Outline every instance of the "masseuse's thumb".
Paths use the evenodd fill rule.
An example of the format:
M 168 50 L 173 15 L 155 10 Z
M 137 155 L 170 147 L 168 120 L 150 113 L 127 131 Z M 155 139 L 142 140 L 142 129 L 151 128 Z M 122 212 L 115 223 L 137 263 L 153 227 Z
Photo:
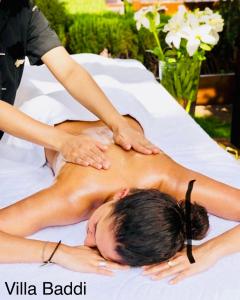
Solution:
M 121 146 L 126 150 L 131 150 L 132 147 L 131 144 L 124 143 L 123 142 Z
M 132 148 L 131 144 L 127 143 L 124 141 L 123 141 L 120 143 L 119 144 L 123 149 L 128 151 L 131 150 L 131 146 Z
M 116 144 L 120 145 L 123 149 L 128 151 L 130 150 L 132 146 L 131 147 L 131 143 L 130 143 L 125 139 L 121 136 L 117 136 L 115 139 Z

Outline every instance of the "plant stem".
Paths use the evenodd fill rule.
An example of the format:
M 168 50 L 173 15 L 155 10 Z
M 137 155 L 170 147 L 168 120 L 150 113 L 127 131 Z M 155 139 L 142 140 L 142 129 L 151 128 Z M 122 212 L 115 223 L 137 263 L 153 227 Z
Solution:
M 190 113 L 191 106 L 192 102 L 189 100 L 188 99 L 187 105 L 185 109 L 187 113 Z
M 159 59 L 163 61 L 164 61 L 164 56 L 161 45 L 159 39 L 158 34 L 156 30 L 153 30 L 153 34 L 157 43 L 157 44 L 159 48 L 160 55 Z

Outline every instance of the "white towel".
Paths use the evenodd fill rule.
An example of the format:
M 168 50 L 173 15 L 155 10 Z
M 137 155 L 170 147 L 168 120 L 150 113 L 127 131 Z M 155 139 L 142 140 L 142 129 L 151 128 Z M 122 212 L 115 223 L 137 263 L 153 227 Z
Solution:
M 236 187 L 240 188 L 240 165 L 236 160 L 217 145 L 186 113 L 142 65 L 136 61 L 108 59 L 94 55 L 84 55 L 73 56 L 79 62 L 88 69 L 111 100 L 123 114 L 129 113 L 143 124 L 147 136 L 174 159 L 185 166 Z M 84 280 L 87 284 L 87 295 L 81 298 L 88 300 L 98 299 L 125 300 L 155 300 L 159 299 L 164 300 L 210 300 L 240 300 L 239 284 L 240 254 L 234 254 L 222 260 L 208 271 L 188 279 L 175 286 L 169 286 L 166 280 L 155 282 L 141 275 L 141 270 L 137 268 L 129 271 L 119 272 L 112 278 L 103 277 L 92 274 L 79 274 L 54 266 L 47 268 L 40 268 L 36 265 L 0 265 L 0 299 L 19 299 L 19 296 L 8 296 L 4 287 L 4 281 L 26 281 L 37 285 L 39 292 L 37 299 L 48 299 L 41 295 L 41 286 L 43 281 L 50 281 L 60 284 L 66 284 L 70 281 L 77 283 Z M 42 148 L 5 135 L 5 142 L 0 144 L 0 206 L 8 205 L 51 184 L 53 179 L 52 171 L 46 166 Z M 73 100 L 54 79 L 45 67 L 26 67 L 23 83 L 18 94 L 18 104 L 23 103 L 23 99 L 28 100 L 36 96 L 32 101 L 25 103 L 22 109 L 38 119 L 51 125 L 67 118 L 89 120 L 95 120 L 94 116 L 89 113 Z M 57 240 L 61 239 L 66 243 L 77 245 L 83 242 L 85 234 L 85 222 L 76 225 L 54 228 L 50 228 L 37 233 L 32 237 L 47 240 Z M 211 230 L 206 240 L 233 227 L 236 223 L 210 216 Z M 52 295 L 49 299 L 80 299 L 80 296 L 56 296 Z

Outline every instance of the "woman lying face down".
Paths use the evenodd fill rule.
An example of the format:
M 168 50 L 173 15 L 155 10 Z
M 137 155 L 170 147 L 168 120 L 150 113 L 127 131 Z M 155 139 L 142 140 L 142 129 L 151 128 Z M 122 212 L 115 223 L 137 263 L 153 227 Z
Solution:
M 56 173 L 55 180 L 51 186 L 0 211 L 0 230 L 13 235 L 26 236 L 47 227 L 72 224 L 89 219 L 87 235 L 85 241 L 85 245 L 98 248 L 104 258 L 134 266 L 147 265 L 166 260 L 182 249 L 186 238 L 184 230 L 184 200 L 189 181 L 193 179 L 196 180 L 192 194 L 192 234 L 194 239 L 200 239 L 206 234 L 208 227 L 208 220 L 204 206 L 208 212 L 223 218 L 240 221 L 240 190 L 219 182 L 181 166 L 164 153 L 148 156 L 132 151 L 125 151 L 112 143 L 110 132 L 103 123 L 99 122 L 65 122 L 59 125 L 58 129 L 75 134 L 93 134 L 95 138 L 104 139 L 109 142 L 107 153 L 112 166 L 107 170 L 97 170 L 63 162 L 57 153 L 52 151 L 46 151 L 47 161 Z M 138 130 L 142 130 L 138 123 L 131 118 L 127 118 Z
M 84 244 L 90 247 L 97 247 L 102 256 L 106 259 L 133 266 L 140 266 L 147 265 L 168 260 L 183 248 L 186 237 L 186 224 L 185 201 L 179 203 L 169 195 L 165 194 L 153 189 L 145 190 L 129 190 L 127 189 L 115 194 L 110 201 L 97 208 L 90 218 L 87 227 L 87 234 Z M 191 227 L 193 239 L 201 240 L 206 234 L 209 226 L 207 211 L 201 206 L 193 203 L 191 211 Z

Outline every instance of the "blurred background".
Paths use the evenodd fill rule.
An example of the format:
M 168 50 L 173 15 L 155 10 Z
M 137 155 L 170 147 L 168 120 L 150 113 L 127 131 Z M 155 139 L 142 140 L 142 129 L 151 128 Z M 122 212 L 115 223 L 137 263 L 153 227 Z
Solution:
M 93 53 L 100 54 L 105 49 L 103 55 L 115 58 L 136 59 L 140 61 L 158 78 L 158 61 L 155 56 L 146 50 L 153 48 L 155 42 L 151 34 L 144 27 L 138 32 L 133 16 L 134 12 L 143 7 L 157 3 L 162 6 L 161 15 L 161 20 L 166 21 L 176 12 L 180 4 L 184 4 L 187 8 L 192 9 L 209 7 L 219 12 L 224 19 L 224 30 L 220 35 L 220 41 L 214 49 L 208 55 L 207 60 L 202 64 L 200 83 L 194 118 L 208 133 L 212 137 L 224 145 L 233 147 L 233 153 L 236 148 L 240 148 L 240 111 L 239 74 L 240 56 L 239 52 L 240 36 L 240 0 L 184 1 L 155 1 L 127 0 L 123 1 L 117 0 L 35 0 L 35 1 L 59 36 L 63 44 L 71 54 L 80 53 Z

